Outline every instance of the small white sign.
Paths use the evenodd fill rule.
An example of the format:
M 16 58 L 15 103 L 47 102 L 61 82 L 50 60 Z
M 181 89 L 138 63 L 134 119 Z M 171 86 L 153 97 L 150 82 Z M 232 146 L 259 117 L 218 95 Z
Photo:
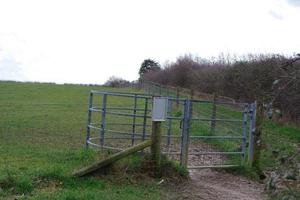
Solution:
M 154 97 L 153 100 L 152 117 L 152 121 L 165 121 L 167 116 L 167 111 L 168 101 L 167 97 Z

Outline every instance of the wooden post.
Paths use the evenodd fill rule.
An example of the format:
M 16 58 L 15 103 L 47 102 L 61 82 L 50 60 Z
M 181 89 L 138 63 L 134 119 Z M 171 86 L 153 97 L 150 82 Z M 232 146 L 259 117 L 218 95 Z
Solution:
M 161 177 L 161 153 L 160 149 L 161 137 L 161 122 L 159 121 L 153 121 L 152 123 L 152 127 L 151 142 L 152 140 L 151 147 L 151 158 L 153 162 L 154 166 L 154 174 L 157 178 Z
M 194 98 L 194 90 L 192 89 L 190 89 L 190 99 L 193 100 Z
M 176 107 L 178 110 L 179 104 L 179 89 L 177 86 L 176 91 Z
M 216 104 L 217 96 L 218 95 L 214 94 L 213 99 L 212 111 L 211 122 L 211 134 L 213 135 L 215 133 L 216 123 L 216 115 L 217 109 Z
M 264 116 L 263 109 L 263 105 L 261 101 L 257 101 L 256 103 L 256 107 L 257 111 L 256 110 L 255 124 L 255 128 L 253 136 L 254 137 L 253 146 L 253 157 L 252 164 L 260 173 L 260 165 L 259 163 L 261 150 L 262 142 L 262 129 Z

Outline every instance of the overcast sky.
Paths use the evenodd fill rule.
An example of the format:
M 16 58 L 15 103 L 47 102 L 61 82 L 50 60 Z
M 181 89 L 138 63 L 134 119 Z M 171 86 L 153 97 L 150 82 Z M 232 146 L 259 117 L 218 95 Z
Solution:
M 147 58 L 154 59 L 162 64 L 167 60 L 173 61 L 179 56 L 188 53 L 207 58 L 220 54 L 220 52 L 240 55 L 250 53 L 283 53 L 289 55 L 300 52 L 300 0 L 180 0 L 108 0 L 104 1 L 93 0 L 0 0 L 0 80 L 38 81 L 64 83 L 102 83 L 113 75 L 130 80 L 138 79 L 138 70 L 142 61 Z

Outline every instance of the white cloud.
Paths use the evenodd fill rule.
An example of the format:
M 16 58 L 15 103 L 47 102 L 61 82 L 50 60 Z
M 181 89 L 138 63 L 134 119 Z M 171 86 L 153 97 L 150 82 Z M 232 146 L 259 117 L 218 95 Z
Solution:
M 300 50 L 300 43 L 297 39 L 300 33 L 299 29 L 295 25 L 300 17 L 299 8 L 289 6 L 282 0 L 268 0 L 264 1 L 256 0 L 231 0 L 227 1 L 209 0 L 200 1 L 194 0 L 171 0 L 157 1 L 135 0 L 121 1 L 113 0 L 109 1 L 77 0 L 52 1 L 40 0 L 5 0 L 0 2 L 0 47 L 8 54 L 13 56 L 20 65 L 28 80 L 66 82 L 102 83 L 109 77 L 113 75 L 132 80 L 136 79 L 139 66 L 144 58 L 153 58 L 162 63 L 167 60 L 174 60 L 177 56 L 191 52 L 205 57 L 216 56 L 221 52 L 238 54 L 251 53 L 292 53 Z M 5 40 L 2 33 L 9 33 L 16 36 L 15 39 Z M 275 19 L 274 14 L 281 16 L 282 20 Z
M 300 0 L 287 0 L 287 2 L 291 5 L 295 6 L 300 7 Z
M 0 58 L 0 80 L 17 80 L 24 81 L 26 80 L 23 73 L 21 66 L 20 68 L 20 63 L 17 62 L 14 57 L 10 56 L 3 56 L 3 54 Z

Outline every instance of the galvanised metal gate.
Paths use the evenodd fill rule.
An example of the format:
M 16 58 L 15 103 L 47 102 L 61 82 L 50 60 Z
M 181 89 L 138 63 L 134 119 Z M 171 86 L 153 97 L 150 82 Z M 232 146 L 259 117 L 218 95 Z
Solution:
M 255 104 L 235 103 L 213 101 L 193 100 L 188 100 L 190 109 L 186 117 L 188 118 L 188 125 L 187 137 L 189 141 L 187 142 L 188 148 L 188 159 L 187 166 L 191 169 L 211 167 L 227 167 L 238 166 L 244 163 L 249 152 L 251 158 L 253 143 L 252 135 L 254 130 L 254 118 Z
M 166 121 L 162 122 L 162 143 L 161 145 L 163 153 L 173 160 L 177 160 L 181 165 L 186 166 L 191 169 L 210 167 L 227 167 L 241 165 L 245 160 L 247 156 L 247 148 L 251 158 L 253 141 L 252 136 L 254 129 L 255 104 L 234 103 L 210 101 L 192 100 L 184 98 L 178 98 L 168 97 L 167 117 Z M 88 119 L 86 145 L 97 147 L 102 150 L 120 151 L 128 147 L 150 138 L 151 132 L 151 124 L 152 96 L 146 94 L 91 91 L 90 95 Z
M 151 103 L 152 98 L 150 95 L 133 93 L 122 93 L 95 91 L 91 91 L 89 99 L 88 120 L 86 141 L 86 145 L 100 148 L 101 150 L 108 149 L 106 150 L 120 151 L 139 142 L 149 138 L 151 129 L 150 119 Z

